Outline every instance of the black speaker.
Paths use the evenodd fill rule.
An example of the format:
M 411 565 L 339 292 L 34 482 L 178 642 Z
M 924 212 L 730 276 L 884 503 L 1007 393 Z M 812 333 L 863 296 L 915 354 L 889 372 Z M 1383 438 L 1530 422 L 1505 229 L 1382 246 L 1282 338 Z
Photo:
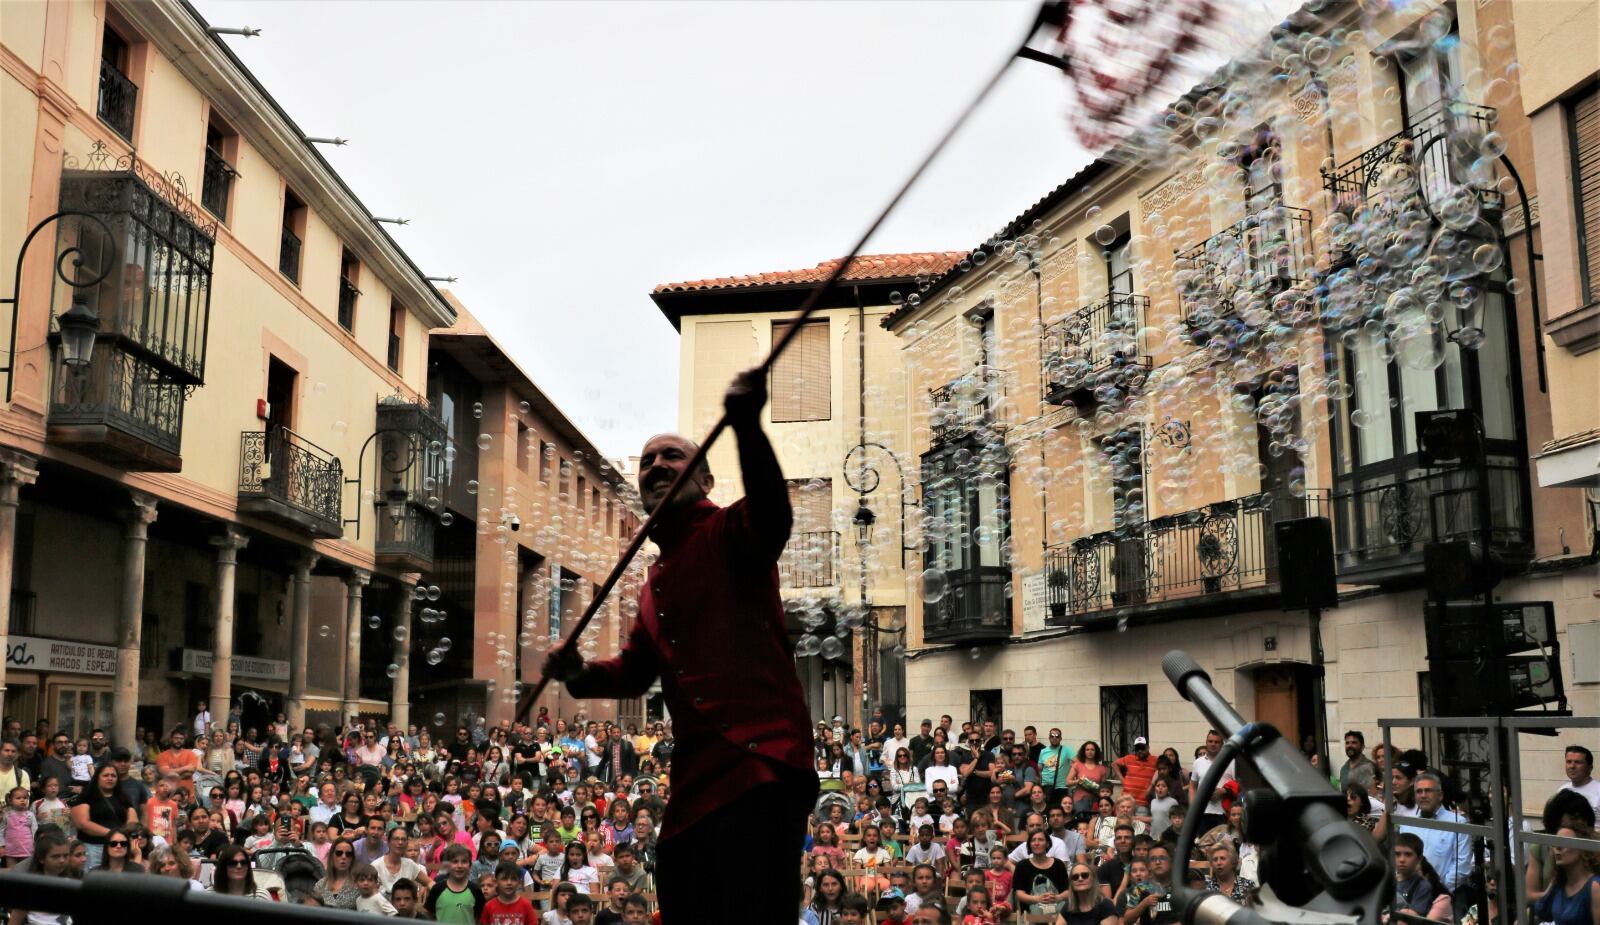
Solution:
M 1337 608 L 1338 601 L 1331 521 L 1324 517 L 1309 517 L 1276 522 L 1274 530 L 1278 557 L 1281 608 L 1286 610 Z
M 1463 540 L 1428 543 L 1424 548 L 1424 571 L 1429 600 L 1439 601 L 1465 599 L 1489 592 L 1497 586 L 1503 574 L 1503 565 L 1498 555 L 1491 551 L 1485 555 L 1480 545 Z

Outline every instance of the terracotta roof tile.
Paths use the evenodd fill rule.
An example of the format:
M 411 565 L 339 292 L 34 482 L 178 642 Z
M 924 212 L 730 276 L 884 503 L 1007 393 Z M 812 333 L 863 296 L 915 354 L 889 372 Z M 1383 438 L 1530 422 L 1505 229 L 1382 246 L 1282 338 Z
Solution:
M 926 252 L 920 253 L 857 256 L 842 276 L 843 281 L 873 280 L 919 276 L 936 277 L 942 275 L 967 254 L 963 252 Z M 819 283 L 827 279 L 840 265 L 842 258 L 835 258 L 806 269 L 781 271 L 662 284 L 655 287 L 654 293 L 701 291 Z

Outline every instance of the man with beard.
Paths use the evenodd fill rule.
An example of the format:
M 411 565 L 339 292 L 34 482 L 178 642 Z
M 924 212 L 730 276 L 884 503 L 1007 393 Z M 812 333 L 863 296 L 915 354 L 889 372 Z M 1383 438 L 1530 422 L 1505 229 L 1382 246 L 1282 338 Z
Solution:
M 766 399 L 765 373 L 758 369 L 739 374 L 725 395 L 726 419 L 736 438 L 745 497 L 724 508 L 707 499 L 715 478 L 704 464 L 689 470 L 698 446 L 680 435 L 659 435 L 646 442 L 640 457 L 639 486 L 646 509 L 661 509 L 651 534 L 661 552 L 639 591 L 639 617 L 618 657 L 585 665 L 576 649 L 564 644 L 552 651 L 545 664 L 545 676 L 564 681 L 573 697 L 588 698 L 639 698 L 659 676 L 678 742 L 672 773 L 673 798 L 667 806 L 654 862 L 664 924 L 775 921 L 793 917 L 802 897 L 797 871 L 808 817 L 819 786 L 812 764 L 809 713 L 788 647 L 776 566 L 790 535 L 793 517 L 783 473 L 759 422 Z M 740 843 L 741 887 L 738 891 L 706 891 L 701 864 Z M 664 507 L 668 486 L 687 472 L 683 490 Z M 765 819 L 762 838 L 748 839 L 750 819 Z
M 1374 784 L 1377 771 L 1373 762 L 1364 755 L 1364 735 L 1358 730 L 1351 729 L 1344 734 L 1344 746 L 1347 760 L 1339 769 L 1339 782 L 1341 790 L 1352 784 L 1360 785 L 1370 794 L 1375 794 Z

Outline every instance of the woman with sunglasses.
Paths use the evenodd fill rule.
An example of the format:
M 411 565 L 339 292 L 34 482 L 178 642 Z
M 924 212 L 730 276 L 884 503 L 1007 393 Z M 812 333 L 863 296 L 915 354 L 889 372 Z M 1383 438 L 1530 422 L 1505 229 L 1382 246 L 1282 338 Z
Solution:
M 1112 903 L 1100 891 L 1095 870 L 1091 865 L 1076 861 L 1070 868 L 1068 891 L 1062 895 L 1055 925 L 1118 925 L 1120 919 Z
M 217 894 L 271 900 L 272 896 L 264 889 L 257 886 L 254 880 L 250 855 L 241 847 L 231 845 L 219 852 L 216 859 L 211 891 Z
M 328 863 L 325 876 L 314 885 L 313 892 L 324 905 L 330 908 L 355 909 L 360 892 L 352 876 L 355 852 L 354 841 L 347 837 L 341 836 L 332 843 L 328 853 Z
M 96 869 L 115 873 L 146 873 L 144 866 L 130 859 L 133 839 L 129 831 L 119 828 L 112 828 L 105 838 L 103 861 Z

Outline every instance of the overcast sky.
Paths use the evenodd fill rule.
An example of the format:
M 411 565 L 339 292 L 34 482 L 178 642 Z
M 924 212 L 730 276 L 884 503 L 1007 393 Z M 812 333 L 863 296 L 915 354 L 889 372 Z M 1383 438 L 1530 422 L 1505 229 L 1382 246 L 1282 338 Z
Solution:
M 308 134 L 352 139 L 323 153 L 374 213 L 413 220 L 391 232 L 427 274 L 461 278 L 449 287 L 602 450 L 613 457 L 636 453 L 645 436 L 677 427 L 678 337 L 647 296 L 660 282 L 804 267 L 843 253 L 976 89 L 1020 39 L 1036 8 L 1028 2 L 474 3 L 195 0 L 212 26 L 262 28 L 261 37 L 225 39 Z M 985 108 L 868 247 L 867 253 L 970 249 L 1088 160 L 1067 131 L 1064 79 L 1051 68 L 1019 62 Z M 1232 16 L 1258 21 L 1261 34 L 1275 21 L 1258 0 L 1231 4 Z

